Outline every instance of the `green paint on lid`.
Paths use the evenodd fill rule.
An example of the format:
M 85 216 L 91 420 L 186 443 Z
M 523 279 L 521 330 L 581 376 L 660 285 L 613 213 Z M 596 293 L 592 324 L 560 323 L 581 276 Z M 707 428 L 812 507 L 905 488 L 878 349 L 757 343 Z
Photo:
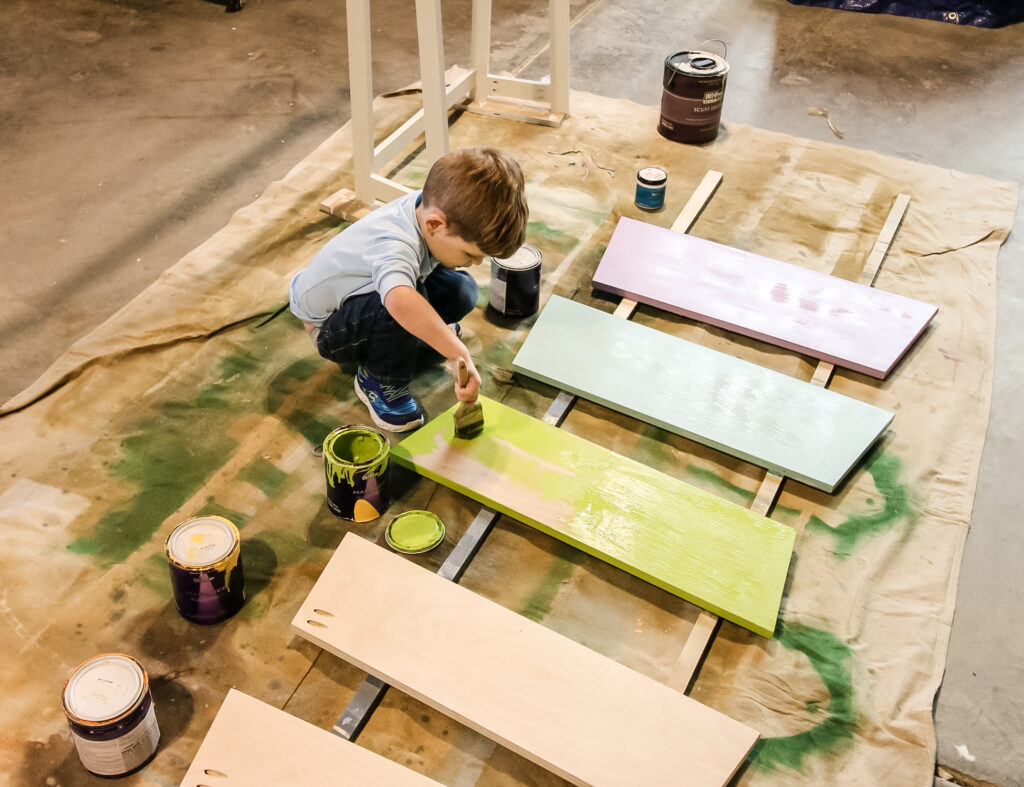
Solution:
M 385 539 L 389 546 L 399 552 L 410 554 L 418 554 L 434 548 L 444 540 L 445 527 L 440 518 L 431 512 L 423 510 L 411 510 L 399 515 L 392 520 L 385 532 Z

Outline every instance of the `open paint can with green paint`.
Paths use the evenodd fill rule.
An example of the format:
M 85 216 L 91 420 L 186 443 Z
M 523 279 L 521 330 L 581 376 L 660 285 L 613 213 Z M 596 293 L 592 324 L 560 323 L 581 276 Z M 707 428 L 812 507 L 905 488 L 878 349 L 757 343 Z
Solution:
M 405 554 L 417 554 L 429 551 L 437 546 L 443 541 L 445 534 L 445 527 L 441 519 L 430 511 L 420 510 L 410 510 L 395 517 L 388 526 L 385 532 L 385 540 L 392 549 Z
M 337 517 L 356 522 L 365 522 L 378 518 L 390 504 L 389 483 L 389 458 L 390 446 L 385 433 L 373 427 L 349 425 L 334 429 L 323 441 L 328 507 Z

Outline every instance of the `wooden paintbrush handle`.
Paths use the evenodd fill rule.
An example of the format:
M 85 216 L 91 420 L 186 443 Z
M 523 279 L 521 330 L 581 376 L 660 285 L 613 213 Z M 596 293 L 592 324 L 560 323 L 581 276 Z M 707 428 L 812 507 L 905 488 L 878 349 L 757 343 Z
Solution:
M 456 371 L 456 376 L 459 386 L 465 386 L 468 382 L 469 378 L 468 367 L 463 357 L 460 357 L 457 362 Z

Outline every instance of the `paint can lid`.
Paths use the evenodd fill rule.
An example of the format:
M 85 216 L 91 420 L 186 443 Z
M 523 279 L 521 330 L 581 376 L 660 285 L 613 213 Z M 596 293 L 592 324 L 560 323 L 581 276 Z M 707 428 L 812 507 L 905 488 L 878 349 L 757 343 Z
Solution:
M 433 549 L 443 541 L 445 534 L 445 527 L 441 519 L 430 511 L 420 510 L 409 510 L 395 517 L 388 526 L 385 532 L 385 539 L 388 545 L 396 551 L 407 554 L 419 554 Z
M 167 538 L 165 549 L 168 558 L 181 567 L 192 569 L 197 569 L 211 566 L 222 560 L 234 551 L 239 542 L 238 529 L 228 520 L 218 516 L 203 516 L 190 519 L 177 526 Z
M 106 723 L 114 721 L 135 709 L 148 688 L 148 677 L 140 664 L 129 656 L 122 654 L 102 654 L 86 661 L 74 670 L 65 684 L 62 701 L 67 715 L 77 721 L 88 723 Z
M 533 268 L 540 264 L 542 260 L 542 255 L 540 251 L 536 246 L 529 244 L 523 244 L 514 254 L 506 258 L 490 257 L 491 262 L 503 268 L 514 270 L 528 270 Z
M 725 74 L 729 69 L 727 61 L 722 57 L 713 53 L 702 51 L 684 51 L 670 55 L 665 62 L 667 67 L 679 73 L 694 76 L 713 76 Z
M 637 175 L 638 182 L 647 186 L 659 186 L 664 185 L 667 180 L 667 174 L 665 170 L 659 167 L 651 166 L 640 169 Z

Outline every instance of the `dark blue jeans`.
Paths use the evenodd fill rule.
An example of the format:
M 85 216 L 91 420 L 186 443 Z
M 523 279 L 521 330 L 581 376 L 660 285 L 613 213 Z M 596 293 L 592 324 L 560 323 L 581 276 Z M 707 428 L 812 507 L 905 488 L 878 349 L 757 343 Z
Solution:
M 397 323 L 382 304 L 376 291 L 351 298 L 329 316 L 322 325 L 317 340 L 317 349 L 321 356 L 345 367 L 360 364 L 379 382 L 390 385 L 406 385 L 413 379 L 420 341 Z M 416 287 L 446 324 L 451 324 L 463 319 L 476 305 L 478 286 L 467 272 L 449 269 L 440 264 Z

